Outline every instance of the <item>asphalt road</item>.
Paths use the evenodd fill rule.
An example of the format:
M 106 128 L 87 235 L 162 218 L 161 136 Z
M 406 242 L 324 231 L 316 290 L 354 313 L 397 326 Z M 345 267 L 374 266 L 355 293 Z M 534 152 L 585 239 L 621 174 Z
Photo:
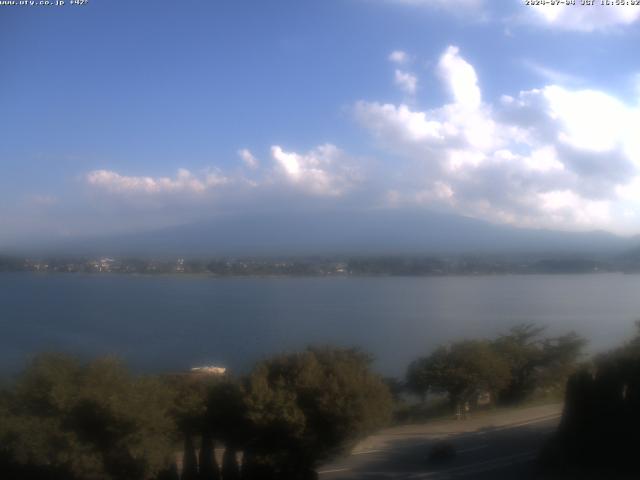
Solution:
M 361 442 L 348 457 L 324 466 L 318 470 L 320 480 L 375 479 L 424 479 L 433 480 L 456 479 L 492 480 L 509 479 L 526 480 L 535 478 L 535 459 L 541 446 L 558 425 L 562 406 L 558 404 L 485 414 L 466 420 L 450 420 L 398 427 L 385 430 Z M 441 442 L 449 443 L 456 449 L 455 458 L 435 464 L 427 459 L 431 448 Z

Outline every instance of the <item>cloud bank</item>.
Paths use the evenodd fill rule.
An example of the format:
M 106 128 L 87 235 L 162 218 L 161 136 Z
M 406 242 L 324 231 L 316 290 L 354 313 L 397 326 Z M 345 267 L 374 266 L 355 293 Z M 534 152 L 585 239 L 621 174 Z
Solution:
M 594 5 L 581 5 L 579 0 L 575 5 L 537 5 L 528 7 L 526 19 L 532 23 L 549 28 L 569 31 L 586 32 L 600 31 L 613 32 L 615 28 L 624 27 L 637 22 L 640 18 L 640 8 L 636 5 L 603 5 L 597 0 Z
M 230 179 L 215 173 L 208 173 L 198 177 L 186 169 L 182 168 L 177 171 L 175 178 L 165 177 L 133 176 L 126 176 L 110 170 L 95 170 L 87 174 L 86 181 L 90 185 L 114 194 L 141 194 L 145 195 L 164 194 L 179 194 L 183 193 L 194 194 L 201 194 L 209 190 L 228 183 Z
M 372 136 L 380 148 L 402 161 L 403 176 L 414 179 L 392 190 L 391 198 L 396 202 L 446 207 L 458 213 L 518 226 L 580 229 L 637 230 L 640 194 L 634 195 L 634 185 L 640 185 L 640 138 L 633 132 L 640 119 L 640 109 L 635 105 L 628 105 L 604 92 L 588 89 L 573 90 L 554 85 L 503 96 L 499 102 L 491 104 L 484 101 L 476 71 L 455 46 L 450 46 L 442 53 L 437 66 L 437 73 L 450 97 L 451 102 L 431 110 L 414 109 L 405 104 L 359 101 L 353 106 L 356 119 Z M 421 175 L 423 180 L 421 188 L 416 186 Z
M 359 208 L 417 208 L 436 209 L 515 226 L 578 230 L 604 229 L 624 233 L 637 233 L 640 222 L 640 137 L 635 133 L 640 120 L 638 103 L 629 104 L 602 91 L 550 83 L 539 88 L 505 94 L 495 102 L 485 100 L 476 70 L 455 44 L 443 50 L 433 71 L 450 99 L 436 108 L 422 109 L 414 104 L 359 99 L 350 108 L 356 123 L 369 135 L 380 161 L 351 154 L 328 142 L 302 152 L 275 144 L 268 149 L 267 162 L 262 162 L 248 149 L 238 150 L 240 168 L 228 172 L 216 170 L 195 173 L 181 168 L 175 176 L 135 176 L 109 170 L 94 170 L 85 175 L 86 185 L 100 196 L 133 202 L 153 198 L 155 207 L 186 201 L 211 208 L 232 206 L 246 210 L 269 204 L 275 196 L 289 198 L 281 208 L 304 202 L 308 205 L 341 204 Z M 412 75 L 410 80 L 395 81 L 403 93 L 414 94 L 418 79 Z M 390 60 L 396 64 L 409 56 L 392 53 Z
M 174 177 L 160 176 L 135 176 L 104 169 L 91 171 L 84 176 L 85 183 L 94 194 L 102 195 L 105 202 L 110 198 L 128 202 L 139 207 L 163 208 L 176 203 L 214 206 L 218 204 L 228 205 L 231 199 L 237 203 L 246 204 L 257 202 L 274 194 L 313 198 L 340 197 L 352 191 L 361 181 L 359 171 L 362 166 L 357 164 L 355 160 L 333 144 L 322 144 L 306 152 L 300 153 L 287 150 L 277 144 L 270 147 L 270 164 L 263 167 L 255 156 L 247 149 L 237 150 L 243 169 L 224 173 L 220 169 L 194 172 L 181 167 Z
M 442 12 L 474 21 L 480 19 L 506 23 L 508 25 L 517 25 L 526 24 L 540 28 L 570 32 L 589 32 L 616 33 L 618 29 L 630 26 L 640 20 L 640 9 L 638 5 L 625 4 L 617 5 L 614 0 L 611 5 L 602 5 L 600 0 L 596 0 L 593 5 L 582 5 L 579 0 L 574 5 L 542 4 L 527 5 L 523 0 L 490 1 L 478 0 L 382 0 L 391 5 L 416 7 Z

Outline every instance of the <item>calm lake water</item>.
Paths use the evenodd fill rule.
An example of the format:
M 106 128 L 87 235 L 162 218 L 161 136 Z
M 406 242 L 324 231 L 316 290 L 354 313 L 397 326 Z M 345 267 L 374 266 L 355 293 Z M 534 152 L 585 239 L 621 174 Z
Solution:
M 218 278 L 183 276 L 154 276 L 0 273 L 0 370 L 4 373 L 16 371 L 32 353 L 44 350 L 62 350 L 86 355 L 115 354 L 124 358 L 131 366 L 142 371 L 176 370 L 204 364 L 222 365 L 241 372 L 263 355 L 323 343 L 358 346 L 376 355 L 376 368 L 384 374 L 402 374 L 410 361 L 445 341 L 467 337 L 491 336 L 521 322 L 532 322 L 547 326 L 552 334 L 573 330 L 590 339 L 590 349 L 596 351 L 616 345 L 634 332 L 634 321 L 640 317 L 640 276 L 619 274 L 530 276 L 335 278 Z

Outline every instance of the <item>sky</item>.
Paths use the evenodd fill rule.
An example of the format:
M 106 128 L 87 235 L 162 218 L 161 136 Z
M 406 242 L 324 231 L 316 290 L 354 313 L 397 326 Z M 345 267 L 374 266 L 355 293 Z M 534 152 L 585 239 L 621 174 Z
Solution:
M 625 235 L 640 234 L 640 6 L 527 5 L 522 0 L 275 0 L 271 1 L 217 0 L 90 0 L 83 6 L 0 5 L 0 247 L 35 238 L 51 239 L 143 231 L 226 216 L 275 212 L 353 211 L 426 209 L 520 227 L 580 231 L 603 230 Z

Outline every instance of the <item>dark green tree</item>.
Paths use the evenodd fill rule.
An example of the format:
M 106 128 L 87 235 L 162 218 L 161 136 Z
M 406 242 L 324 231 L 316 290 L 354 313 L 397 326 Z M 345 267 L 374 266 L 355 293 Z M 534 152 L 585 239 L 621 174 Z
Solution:
M 447 394 L 453 407 L 457 407 L 465 402 L 474 403 L 481 393 L 488 392 L 493 397 L 508 384 L 510 377 L 508 365 L 494 350 L 489 342 L 478 340 L 467 340 L 440 347 L 430 355 L 419 359 L 410 370 L 414 378 L 418 378 L 422 387 Z
M 238 448 L 243 448 L 250 439 L 250 431 L 245 400 L 245 394 L 241 384 L 227 377 L 212 385 L 208 392 L 204 429 L 224 444 L 225 448 L 222 465 L 222 478 L 234 480 L 240 478 L 240 472 L 238 463 L 236 459 L 236 452 Z
M 574 332 L 571 332 L 563 335 L 544 339 L 542 347 L 543 358 L 540 375 L 540 385 L 544 388 L 556 388 L 565 385 L 568 376 L 574 372 L 579 365 L 583 350 L 586 344 L 586 340 Z
M 508 364 L 510 372 L 510 378 L 508 384 L 499 393 L 501 402 L 514 403 L 521 401 L 535 390 L 539 383 L 539 371 L 544 361 L 542 346 L 543 341 L 539 335 L 546 329 L 532 324 L 523 324 L 512 328 L 507 334 L 499 336 L 493 343 L 493 347 L 496 351 Z
M 172 408 L 172 416 L 175 420 L 178 426 L 179 430 L 185 434 L 201 435 L 207 427 L 207 415 L 208 401 L 211 390 L 219 383 L 224 380 L 217 376 L 199 373 L 187 373 L 164 376 L 164 381 L 171 390 L 173 394 L 174 402 Z
M 259 363 L 249 377 L 246 389 L 247 417 L 253 429 L 253 436 L 248 446 L 248 468 L 263 476 L 270 472 L 277 478 L 313 478 L 317 463 L 353 444 L 358 439 L 387 423 L 390 418 L 392 400 L 388 389 L 380 377 L 370 371 L 370 357 L 356 350 L 323 348 L 311 348 L 301 353 L 277 356 Z
M 235 448 L 241 446 L 246 442 L 249 435 L 249 423 L 247 417 L 247 408 L 245 400 L 245 391 L 240 383 L 230 378 L 226 378 L 217 382 L 210 387 L 207 394 L 204 430 L 211 432 L 213 436 L 221 441 L 227 446 L 231 445 Z
M 162 383 L 152 378 L 133 377 L 117 360 L 107 358 L 85 363 L 69 356 L 48 354 L 36 357 L 10 390 L 3 395 L 0 423 L 0 457 L 4 460 L 6 469 L 21 472 L 15 478 L 29 478 L 23 472 L 35 470 L 43 472 L 38 478 L 59 474 L 68 479 L 124 480 L 147 479 L 155 476 L 169 465 L 173 454 L 172 435 L 175 427 L 168 415 L 172 401 L 171 394 Z
M 508 334 L 500 336 L 493 343 L 493 348 L 509 364 L 510 380 L 506 387 L 499 392 L 500 401 L 504 403 L 516 403 L 522 401 L 538 389 L 556 389 L 563 386 L 569 374 L 574 371 L 585 343 L 583 339 L 573 332 L 565 335 L 554 337 L 542 337 L 545 328 L 529 324 L 524 324 L 512 328 Z
M 182 480 L 194 480 L 198 478 L 209 478 L 219 474 L 212 452 L 208 453 L 200 450 L 200 464 L 205 466 L 204 470 L 199 471 L 194 439 L 201 438 L 203 444 L 213 442 L 214 434 L 209 416 L 209 401 L 210 393 L 220 383 L 224 381 L 221 377 L 197 372 L 164 376 L 165 383 L 172 392 L 174 400 L 171 411 L 171 415 L 177 425 L 178 430 L 183 439 L 183 461 Z

